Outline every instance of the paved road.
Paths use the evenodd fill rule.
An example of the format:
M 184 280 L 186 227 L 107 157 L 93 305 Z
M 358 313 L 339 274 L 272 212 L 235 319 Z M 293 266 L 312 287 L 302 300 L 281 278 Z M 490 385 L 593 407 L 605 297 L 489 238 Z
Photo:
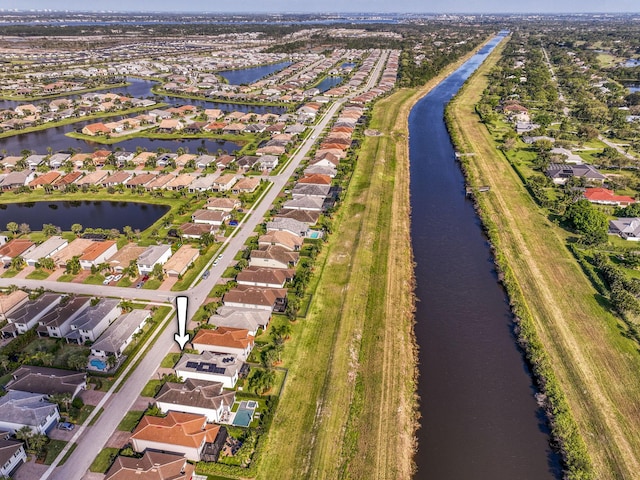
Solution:
M 102 407 L 104 411 L 92 427 L 80 426 L 68 446 L 75 442 L 78 446 L 63 466 L 57 467 L 58 460 L 62 459 L 68 450 L 65 448 L 41 479 L 72 480 L 81 479 L 96 456 L 101 450 L 119 423 L 138 397 L 143 387 L 153 375 L 161 361 L 174 345 L 173 337 L 176 330 L 170 326 L 148 342 L 155 342 L 149 351 L 127 379 L 122 388 L 116 393 L 116 383 L 95 409 L 96 414 Z M 225 253 L 216 267 L 212 268 L 209 278 L 201 281 L 193 288 L 185 292 L 163 292 L 139 290 L 127 288 L 110 288 L 109 294 L 129 299 L 142 299 L 156 301 L 166 301 L 168 296 L 185 295 L 189 296 L 189 318 L 193 315 L 197 309 L 205 300 L 210 291 L 220 278 L 222 273 L 231 263 L 236 252 L 243 248 L 246 240 L 253 235 L 255 227 L 261 222 L 277 196 L 314 144 L 316 136 L 320 135 L 348 97 L 331 104 L 318 124 L 312 128 L 312 132 L 293 155 L 287 167 L 276 177 L 271 178 L 273 185 L 263 194 L 263 198 L 244 219 L 244 223 L 238 226 L 236 235 L 227 240 L 222 247 Z M 27 282 L 24 286 L 36 285 L 70 293 L 104 294 L 104 287 L 53 282 L 38 282 L 25 280 L 20 282 L 9 282 L 20 286 L 22 282 Z M 389 53 L 385 51 L 381 56 L 362 92 L 370 89 L 376 84 Z M 125 378 L 124 372 L 119 378 Z M 84 425 L 91 421 L 91 416 Z M 1 287 L 5 279 L 1 279 Z M 166 321 L 173 321 L 172 317 Z M 146 349 L 140 351 L 139 356 Z

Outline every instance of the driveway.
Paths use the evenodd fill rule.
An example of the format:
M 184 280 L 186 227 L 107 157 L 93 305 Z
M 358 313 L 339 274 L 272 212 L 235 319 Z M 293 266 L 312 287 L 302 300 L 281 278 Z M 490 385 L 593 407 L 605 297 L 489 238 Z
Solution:
M 20 466 L 13 478 L 16 480 L 32 480 L 36 479 L 41 478 L 45 471 L 47 470 L 48 466 L 43 464 L 39 464 L 35 463 L 35 457 L 32 456 L 29 461 L 24 464 Z

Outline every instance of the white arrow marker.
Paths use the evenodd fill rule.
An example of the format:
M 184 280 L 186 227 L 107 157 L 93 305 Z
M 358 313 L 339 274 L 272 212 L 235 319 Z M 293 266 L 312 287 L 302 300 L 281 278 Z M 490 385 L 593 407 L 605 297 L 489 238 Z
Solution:
M 178 332 L 174 334 L 174 339 L 179 345 L 182 351 L 185 345 L 190 338 L 190 334 L 186 333 L 187 318 L 188 296 L 176 296 L 176 302 L 178 325 Z

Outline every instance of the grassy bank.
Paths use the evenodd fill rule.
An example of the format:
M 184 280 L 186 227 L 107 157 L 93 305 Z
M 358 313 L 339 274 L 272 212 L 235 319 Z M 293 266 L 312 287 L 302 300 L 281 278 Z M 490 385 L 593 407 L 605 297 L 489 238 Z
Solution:
M 547 407 L 552 413 L 552 426 L 565 456 L 568 478 L 593 479 L 635 478 L 640 461 L 640 414 L 640 386 L 637 381 L 640 359 L 633 343 L 622 335 L 626 327 L 610 313 L 566 246 L 566 233 L 550 220 L 531 198 L 516 173 L 496 146 L 494 140 L 475 114 L 474 107 L 487 84 L 486 74 L 498 58 L 499 48 L 470 80 L 449 110 L 449 122 L 458 150 L 476 155 L 463 157 L 470 184 L 475 185 L 490 185 L 491 192 L 477 195 L 483 220 L 497 252 L 496 259 L 503 271 L 512 306 L 520 321 L 519 335 L 541 386 L 547 397 Z

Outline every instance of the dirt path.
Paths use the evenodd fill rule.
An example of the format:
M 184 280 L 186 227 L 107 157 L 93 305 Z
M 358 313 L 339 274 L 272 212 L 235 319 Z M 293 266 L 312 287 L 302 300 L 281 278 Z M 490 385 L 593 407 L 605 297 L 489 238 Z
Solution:
M 619 322 L 601 304 L 592 286 L 564 245 L 565 239 L 559 228 L 547 219 L 533 202 L 508 162 L 496 149 L 487 129 L 480 123 L 472 108 L 487 81 L 483 76 L 467 88 L 456 109 L 458 131 L 476 155 L 471 157 L 470 170 L 478 184 L 491 185 L 491 192 L 484 198 L 499 232 L 499 249 L 513 270 L 535 322 L 538 334 L 548 354 L 589 451 L 598 479 L 636 478 L 640 463 L 640 390 L 637 378 L 640 364 L 635 346 L 621 335 Z

